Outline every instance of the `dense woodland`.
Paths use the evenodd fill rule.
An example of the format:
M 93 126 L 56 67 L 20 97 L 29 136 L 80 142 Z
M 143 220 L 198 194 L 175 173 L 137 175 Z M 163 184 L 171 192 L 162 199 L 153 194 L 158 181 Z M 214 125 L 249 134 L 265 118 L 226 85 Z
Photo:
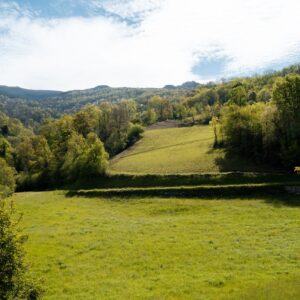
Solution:
M 181 120 L 183 125 L 190 126 L 197 124 L 212 124 L 215 134 L 214 147 L 223 147 L 228 155 L 244 156 L 258 163 L 263 162 L 290 172 L 299 164 L 300 148 L 300 65 L 295 65 L 278 72 L 271 72 L 264 75 L 234 79 L 217 83 L 209 83 L 205 85 L 193 85 L 194 89 L 168 86 L 164 89 L 114 89 L 104 86 L 89 90 L 68 92 L 45 99 L 23 99 L 6 95 L 0 95 L 0 180 L 1 192 L 7 196 L 17 185 L 20 189 L 43 188 L 75 181 L 88 176 L 99 176 L 105 174 L 108 163 L 108 159 L 132 145 L 141 138 L 145 127 L 159 121 L 170 119 Z

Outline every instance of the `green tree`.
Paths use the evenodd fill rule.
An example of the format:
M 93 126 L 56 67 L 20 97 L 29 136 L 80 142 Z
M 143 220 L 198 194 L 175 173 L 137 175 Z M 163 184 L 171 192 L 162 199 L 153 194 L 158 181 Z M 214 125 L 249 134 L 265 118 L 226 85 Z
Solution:
M 26 241 L 26 237 L 20 233 L 17 222 L 11 221 L 14 214 L 12 206 L 8 209 L 6 201 L 2 200 L 0 203 L 0 274 L 0 300 L 12 300 L 16 299 L 33 300 L 40 298 L 41 294 L 41 290 L 30 278 L 28 272 L 28 266 L 25 265 L 24 260 L 24 242 Z
M 271 99 L 272 95 L 272 94 L 269 90 L 268 88 L 264 88 L 262 89 L 258 92 L 257 99 L 258 101 L 267 102 Z
M 234 104 L 239 106 L 243 106 L 247 104 L 247 93 L 245 89 L 242 85 L 237 85 L 237 86 L 231 89 L 229 95 L 229 104 Z
M 15 169 L 9 166 L 6 161 L 2 158 L 0 158 L 0 204 L 1 202 L 1 198 L 10 195 L 14 192 L 16 186 L 15 177 Z
M 17 146 L 17 156 L 20 170 L 33 174 L 36 173 L 40 173 L 48 171 L 53 157 L 47 141 L 44 136 L 36 135 L 31 137 L 27 138 Z
M 90 133 L 87 137 L 87 148 L 85 152 L 84 153 L 82 173 L 83 173 L 83 176 L 97 176 L 104 175 L 108 166 L 108 159 L 109 157 L 105 149 L 103 144 L 96 134 L 92 133 Z
M 142 138 L 144 132 L 144 128 L 141 125 L 137 124 L 131 124 L 130 127 L 129 131 L 128 136 L 127 146 L 130 146 L 134 144 L 140 139 Z
M 132 99 L 126 99 L 128 100 L 123 100 L 120 102 L 120 106 L 123 107 L 127 114 L 127 118 L 131 121 L 132 121 L 136 118 L 137 110 L 137 103 Z
M 148 108 L 144 115 L 144 122 L 146 125 L 150 125 L 155 123 L 157 119 L 157 116 L 155 110 L 152 108 Z
M 93 120 L 88 113 L 89 112 L 83 111 L 79 111 L 81 112 L 76 113 L 73 119 L 74 125 L 75 130 L 80 134 L 81 134 L 85 137 L 91 132 L 94 130 L 93 125 Z
M 104 174 L 107 168 L 108 164 L 108 155 L 105 150 L 103 144 L 100 140 L 95 133 L 89 133 L 86 139 L 81 135 L 77 133 L 73 133 L 71 137 L 68 142 L 68 150 L 65 156 L 63 165 L 62 166 L 62 172 L 67 179 L 70 180 L 84 179 L 88 176 L 99 176 Z
M 158 120 L 161 121 L 171 118 L 172 118 L 173 114 L 173 108 L 169 100 L 166 99 L 159 96 L 153 96 L 149 101 L 148 106 L 149 108 L 153 108 L 155 110 L 157 117 Z
M 218 147 L 219 145 L 220 140 L 219 140 L 218 136 L 219 128 L 219 119 L 216 117 L 212 117 L 212 119 L 210 123 L 213 128 L 214 136 L 214 147 Z
M 13 153 L 13 149 L 10 143 L 4 138 L 0 138 L 0 158 L 4 158 L 10 165 L 13 165 L 14 164 Z
M 300 163 L 300 75 L 291 75 L 278 80 L 275 85 L 273 93 L 273 100 L 277 108 L 278 112 L 278 123 L 279 135 L 281 146 L 281 154 L 284 165 L 291 168 Z
M 226 140 L 226 147 L 229 152 L 258 160 L 260 159 L 262 152 L 262 130 L 261 117 L 263 110 L 263 106 L 259 104 L 254 104 L 241 107 L 236 105 L 227 106 L 223 112 L 222 125 L 222 130 L 224 133 Z
M 64 115 L 60 119 L 52 121 L 48 121 L 42 126 L 41 130 L 41 134 L 45 137 L 47 141 L 53 156 L 51 166 L 51 170 L 53 177 L 59 180 L 60 173 L 60 169 L 64 162 L 65 156 L 68 150 L 68 144 L 69 140 L 75 131 L 73 124 L 73 120 L 72 116 Z
M 184 104 L 180 103 L 179 103 L 175 105 L 174 106 L 174 116 L 176 119 L 180 119 L 181 120 L 187 117 L 188 113 L 188 109 L 187 108 Z
M 189 109 L 188 113 L 189 117 L 191 117 L 194 124 L 195 122 L 195 116 L 197 115 L 197 111 L 195 107 L 193 107 Z

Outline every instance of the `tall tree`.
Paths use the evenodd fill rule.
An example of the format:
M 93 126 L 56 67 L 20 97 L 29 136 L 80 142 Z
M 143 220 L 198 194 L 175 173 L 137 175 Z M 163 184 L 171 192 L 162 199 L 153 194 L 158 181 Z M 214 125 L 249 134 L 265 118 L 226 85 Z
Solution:
M 280 139 L 282 150 L 282 158 L 284 162 L 287 166 L 292 167 L 296 164 L 300 163 L 300 75 L 291 75 L 278 80 L 276 83 L 273 94 L 273 100 L 277 107 L 279 117 L 278 119 L 278 123 L 280 135 Z

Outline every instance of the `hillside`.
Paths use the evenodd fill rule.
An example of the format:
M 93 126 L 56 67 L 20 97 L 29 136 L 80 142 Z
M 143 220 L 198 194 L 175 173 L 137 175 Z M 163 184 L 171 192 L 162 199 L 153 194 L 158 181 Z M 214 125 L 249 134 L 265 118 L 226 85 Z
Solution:
M 159 174 L 201 173 L 218 172 L 243 171 L 268 171 L 262 166 L 259 167 L 250 162 L 241 159 L 225 157 L 224 150 L 213 149 L 213 130 L 211 126 L 193 126 L 195 127 L 167 128 L 160 128 L 146 131 L 143 138 L 136 145 L 113 158 L 110 163 L 110 170 L 115 173 Z
M 52 117 L 57 117 L 63 114 L 69 114 L 77 112 L 86 105 L 96 105 L 102 102 L 106 102 L 117 103 L 125 99 L 134 99 L 142 110 L 148 100 L 155 96 L 159 96 L 176 102 L 190 90 L 189 85 L 184 85 L 172 88 L 126 88 L 128 87 L 113 88 L 105 85 L 101 85 L 94 88 L 82 90 L 75 90 L 66 92 L 46 91 L 39 91 L 0 86 L 0 110 L 9 116 L 20 119 L 23 123 L 28 124 L 29 120 L 31 119 L 38 123 L 40 123 L 47 118 Z
M 0 94 L 5 95 L 9 97 L 15 98 L 19 98 L 31 100 L 42 100 L 53 97 L 57 96 L 62 93 L 61 91 L 45 90 L 36 90 L 26 89 L 18 87 L 12 87 L 0 85 Z
M 198 120 L 199 124 L 208 124 L 209 120 L 215 115 L 219 116 L 221 106 L 231 100 L 233 91 L 238 87 L 239 92 L 242 92 L 242 97 L 247 103 L 261 102 L 263 103 L 268 102 L 272 99 L 272 95 L 274 83 L 279 79 L 291 74 L 300 74 L 300 65 L 294 65 L 277 72 L 272 72 L 262 75 L 230 79 L 219 82 L 210 82 L 206 84 L 199 84 L 195 82 L 186 82 L 181 85 L 176 86 L 172 85 L 167 85 L 163 88 L 139 88 L 117 87 L 110 87 L 106 85 L 100 85 L 93 88 L 63 92 L 55 91 L 38 91 L 15 87 L 0 86 L 0 110 L 9 116 L 20 119 L 26 126 L 32 123 L 39 124 L 49 117 L 58 117 L 63 114 L 71 114 L 77 112 L 87 105 L 97 105 L 102 102 L 106 102 L 117 103 L 125 99 L 134 99 L 138 106 L 138 110 L 141 116 L 146 111 L 149 106 L 149 100 L 156 96 L 158 96 L 168 101 L 169 105 L 172 109 L 167 116 L 159 116 L 158 120 L 173 119 L 184 119 L 194 114 L 198 115 Z

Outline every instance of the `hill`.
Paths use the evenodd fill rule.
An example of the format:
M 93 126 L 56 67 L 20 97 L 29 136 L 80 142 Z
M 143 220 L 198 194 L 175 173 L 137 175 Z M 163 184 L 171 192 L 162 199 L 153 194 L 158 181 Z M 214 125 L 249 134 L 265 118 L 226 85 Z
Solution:
M 203 173 L 216 172 L 245 171 L 253 172 L 254 171 L 265 171 L 269 170 L 263 166 L 257 166 L 251 162 L 241 159 L 225 157 L 224 151 L 219 149 L 213 149 L 213 131 L 211 126 L 178 127 L 176 128 L 165 128 L 162 124 L 160 128 L 154 127 L 155 129 L 146 131 L 144 137 L 136 145 L 115 157 L 110 161 L 110 170 L 115 173 L 159 174 Z
M 66 92 L 52 91 L 39 91 L 23 89 L 24 88 L 0 86 L 0 110 L 9 116 L 20 119 L 26 125 L 33 124 L 39 124 L 49 117 L 57 117 L 63 114 L 75 113 L 85 106 L 90 105 L 98 104 L 102 102 L 119 102 L 124 99 L 134 99 L 138 105 L 138 110 L 141 115 L 146 111 L 149 106 L 149 100 L 155 96 L 159 96 L 168 101 L 171 108 L 170 113 L 167 118 L 184 119 L 196 113 L 200 124 L 207 124 L 213 115 L 219 116 L 221 106 L 229 101 L 232 96 L 232 92 L 238 87 L 246 101 L 250 103 L 257 102 L 266 102 L 271 101 L 274 82 L 278 79 L 290 74 L 300 74 L 300 65 L 294 65 L 277 72 L 271 72 L 264 75 L 242 78 L 237 78 L 220 82 L 210 82 L 206 84 L 199 84 L 196 82 L 187 82 L 177 86 L 171 85 L 167 85 L 163 88 L 142 88 L 110 87 L 106 85 L 100 85 L 93 88 L 82 90 L 75 90 Z M 166 119 L 165 117 L 158 116 L 160 121 Z
M 70 91 L 48 99 L 46 104 L 48 108 L 53 110 L 59 113 L 70 113 L 78 111 L 83 106 L 89 104 L 98 104 L 102 102 L 118 102 L 124 99 L 134 99 L 137 103 L 141 104 L 145 104 L 151 97 L 158 95 L 162 97 L 167 97 L 173 98 L 178 100 L 180 97 L 186 93 L 186 89 L 182 88 L 178 88 L 171 90 L 165 88 L 161 89 L 157 88 L 129 88 L 125 87 L 113 88 L 105 85 L 103 86 L 99 86 L 91 89 Z
M 160 96 L 176 102 L 190 90 L 184 86 L 172 89 L 162 88 L 125 88 L 127 87 L 113 88 L 105 85 L 101 85 L 94 88 L 83 90 L 75 90 L 66 92 L 48 91 L 39 91 L 0 86 L 0 110 L 7 114 L 8 116 L 20 119 L 23 123 L 27 124 L 31 119 L 39 123 L 49 117 L 57 117 L 63 114 L 68 114 L 77 112 L 83 107 L 87 105 L 94 105 L 103 102 L 109 102 L 114 103 L 119 102 L 124 99 L 134 99 L 138 104 L 140 108 L 146 107 L 146 102 L 154 96 Z
M 0 94 L 5 95 L 9 97 L 15 98 L 19 98 L 31 100 L 42 100 L 60 95 L 62 93 L 61 91 L 43 90 L 36 90 L 26 89 L 18 87 L 11 87 L 0 85 Z

